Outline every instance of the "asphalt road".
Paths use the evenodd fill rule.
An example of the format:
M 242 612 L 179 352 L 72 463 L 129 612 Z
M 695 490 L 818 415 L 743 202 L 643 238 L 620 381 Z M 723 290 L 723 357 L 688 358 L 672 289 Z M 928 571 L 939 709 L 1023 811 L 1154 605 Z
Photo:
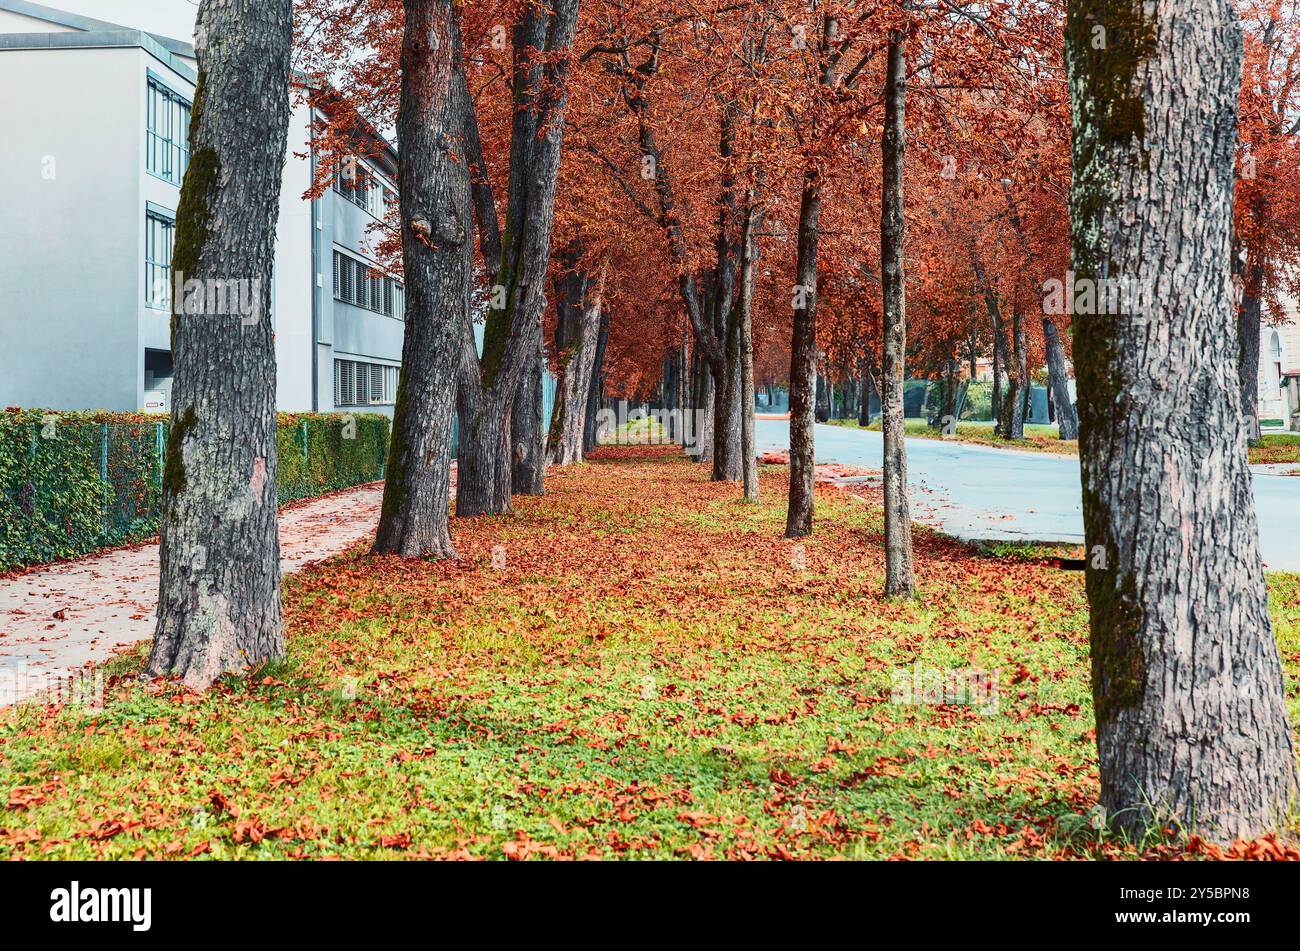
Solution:
M 914 519 L 962 538 L 1083 543 L 1080 475 L 1077 457 L 987 447 L 967 443 L 910 437 L 907 442 L 909 484 L 913 487 Z M 1253 479 L 1263 558 L 1269 570 L 1300 571 L 1300 476 L 1275 475 L 1253 466 Z M 819 424 L 816 428 L 816 461 L 880 468 L 884 443 L 879 432 Z M 788 420 L 759 419 L 756 423 L 756 441 L 759 452 L 788 449 Z

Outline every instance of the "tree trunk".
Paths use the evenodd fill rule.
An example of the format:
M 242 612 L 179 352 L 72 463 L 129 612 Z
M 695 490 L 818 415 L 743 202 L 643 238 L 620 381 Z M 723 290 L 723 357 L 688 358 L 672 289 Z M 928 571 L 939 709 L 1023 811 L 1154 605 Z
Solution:
M 1025 332 L 1021 309 L 1019 302 L 1013 302 L 1012 325 L 1012 362 L 1010 366 L 1007 423 L 1003 433 L 1009 439 L 1024 440 L 1025 401 L 1028 396 L 1028 376 Z
M 594 451 L 597 445 L 597 422 L 599 413 L 604 404 L 605 384 L 605 359 L 610 323 L 610 316 L 602 307 L 596 345 L 587 398 L 587 408 L 584 423 L 583 450 L 584 456 Z
M 743 476 L 740 455 L 741 429 L 741 400 L 742 378 L 740 332 L 737 320 L 729 315 L 724 338 L 726 342 L 726 360 L 721 380 L 715 376 L 712 391 L 715 397 L 714 440 L 712 479 L 716 481 L 737 481 Z
M 869 359 L 863 363 L 861 382 L 861 392 L 858 419 L 859 426 L 864 427 L 869 426 L 871 421 L 870 404 L 872 394 L 876 392 L 876 384 Z
M 946 378 L 945 401 L 943 415 L 949 418 L 940 422 L 951 422 L 955 430 L 955 426 L 960 409 L 959 405 L 960 389 L 958 374 L 960 366 L 958 359 L 953 358 L 948 361 L 948 370 Z
M 993 378 L 992 410 L 995 420 L 994 432 L 1008 439 L 1013 429 L 1013 409 L 1019 397 L 1015 371 L 1002 328 L 1003 323 L 997 291 L 986 273 L 976 250 L 972 247 L 970 253 L 973 268 L 982 291 L 991 321 L 993 340 L 992 370 Z M 1008 386 L 1004 388 L 1002 384 L 1004 374 L 1007 378 Z
M 198 10 L 197 54 L 199 73 L 191 120 L 191 159 L 181 192 L 172 265 L 177 289 L 172 305 L 173 409 L 162 492 L 161 563 L 156 633 L 147 669 L 152 676 L 179 674 L 192 689 L 206 689 L 220 676 L 284 655 L 277 516 L 276 375 L 271 309 L 274 245 L 289 113 L 289 78 L 292 23 L 290 0 L 206 0 Z M 236 313 L 212 313 L 206 305 L 219 296 L 212 288 L 240 288 Z
M 482 359 L 477 359 L 471 342 L 465 344 L 457 406 L 461 422 L 456 515 L 461 516 L 510 512 L 513 458 L 510 437 L 515 396 L 526 369 L 540 345 L 541 322 L 568 90 L 568 75 L 579 0 L 556 0 L 552 8 L 524 7 L 515 28 L 513 82 L 515 110 L 511 134 L 510 179 L 505 234 L 507 238 L 497 276 L 498 282 L 485 324 Z
M 992 378 L 991 407 L 991 415 L 993 423 L 993 431 L 995 435 L 1000 433 L 1002 429 L 1002 404 L 1001 400 L 1002 390 L 1001 382 L 1000 339 L 1000 333 L 995 310 L 990 309 L 993 327 L 993 340 L 991 374 Z
M 675 351 L 676 381 L 676 402 L 681 412 L 675 441 L 684 446 L 693 428 L 693 408 L 690 404 L 690 382 L 688 378 L 689 358 L 688 336 L 683 334 L 682 344 Z
M 832 416 L 832 405 L 831 386 L 825 374 L 819 371 L 815 375 L 815 399 L 814 420 L 818 423 L 827 423 Z
M 1073 440 L 1078 438 L 1078 421 L 1068 388 L 1064 351 L 1059 332 L 1054 320 L 1049 316 L 1043 316 L 1043 327 L 1050 388 L 1055 406 L 1060 438 L 1064 440 Z
M 1259 288 L 1262 278 L 1261 268 L 1253 266 L 1247 274 L 1238 312 L 1239 341 L 1239 371 L 1241 398 L 1241 411 L 1247 430 L 1246 437 L 1248 446 L 1257 446 L 1261 438 L 1259 414 L 1259 376 L 1261 333 L 1261 300 Z
M 1296 790 L 1295 758 L 1278 649 L 1270 624 L 1242 419 L 1237 327 L 1230 272 L 1236 128 L 1243 40 L 1228 0 L 1182 0 L 1169 7 L 1070 0 L 1067 10 L 1067 64 L 1073 112 L 1072 267 L 1077 278 L 1141 281 L 1146 304 L 1126 313 L 1076 314 L 1074 351 L 1079 393 L 1084 524 L 1087 541 L 1092 664 L 1102 804 L 1114 825 L 1138 837 L 1169 822 L 1219 843 L 1281 829 Z M 1106 49 L 1093 43 L 1097 28 L 1105 29 Z
M 548 461 L 553 464 L 564 465 L 582 461 L 592 376 L 600 331 L 606 266 L 603 262 L 593 290 L 584 274 L 581 280 L 568 286 L 580 290 L 576 300 L 556 301 L 563 307 L 566 318 L 577 320 L 577 326 L 569 324 L 565 333 L 573 335 L 564 341 L 560 354 L 560 370 L 552 416 L 547 452 Z
M 713 333 L 723 349 L 724 362 L 715 368 L 713 391 L 715 395 L 714 440 L 712 479 L 716 481 L 734 481 L 742 479 L 741 440 L 741 403 L 742 379 L 740 329 L 734 305 L 736 278 L 742 239 L 736 224 L 737 215 L 735 189 L 734 154 L 734 131 L 739 111 L 739 100 L 729 99 L 724 103 L 721 117 L 719 154 L 723 168 L 717 220 L 715 281 L 712 302 Z
M 817 353 L 816 318 L 821 187 L 820 167 L 814 165 L 804 171 L 797 237 L 796 282 L 793 313 L 791 351 L 789 444 L 790 450 L 790 477 L 785 538 L 796 538 L 810 535 L 813 529 L 815 465 L 814 422 L 815 380 Z M 822 69 L 819 79 L 822 88 L 828 90 L 835 88 L 837 57 L 830 52 L 838 40 L 839 18 L 828 14 L 823 17 L 820 45 Z
M 695 349 L 693 378 L 694 402 L 699 421 L 698 432 L 694 434 L 694 447 L 688 447 L 688 452 L 701 462 L 708 462 L 712 460 L 714 440 L 714 392 L 713 377 L 707 361 L 701 352 L 698 343 Z
M 883 295 L 884 340 L 882 386 L 883 476 L 886 564 L 885 594 L 889 597 L 913 597 L 915 593 L 912 539 L 907 481 L 903 388 L 906 347 L 906 315 L 904 261 L 905 231 L 904 208 L 904 147 L 906 84 L 905 34 L 896 28 L 888 33 L 885 123 L 882 138 L 881 280 Z
M 811 535 L 814 512 L 814 410 L 816 379 L 816 294 L 818 237 L 820 209 L 820 173 L 816 168 L 806 171 L 803 182 L 797 240 L 796 287 L 792 325 L 789 440 L 790 454 L 790 481 L 785 538 L 796 538 Z
M 516 495 L 544 495 L 545 449 L 545 434 L 543 426 L 542 367 L 545 360 L 544 350 L 539 340 L 539 348 L 525 366 L 521 381 L 516 391 L 511 416 L 511 492 Z
M 752 313 L 755 247 L 755 231 L 760 227 L 761 215 L 754 207 L 754 197 L 752 189 L 746 200 L 742 236 L 739 300 L 737 305 L 738 315 L 742 381 L 741 392 L 741 445 L 742 473 L 745 502 L 756 503 L 759 499 L 759 485 L 755 438 L 755 397 L 753 368 Z
M 447 143 L 464 125 L 469 99 L 453 35 L 451 6 L 436 0 L 408 1 L 402 53 L 403 79 L 397 130 L 403 144 L 399 184 L 406 294 L 403 357 L 387 463 L 383 504 L 373 552 L 411 557 L 455 558 L 448 527 L 453 400 L 462 326 L 468 321 L 472 280 L 472 250 L 469 229 L 470 183 L 467 169 Z

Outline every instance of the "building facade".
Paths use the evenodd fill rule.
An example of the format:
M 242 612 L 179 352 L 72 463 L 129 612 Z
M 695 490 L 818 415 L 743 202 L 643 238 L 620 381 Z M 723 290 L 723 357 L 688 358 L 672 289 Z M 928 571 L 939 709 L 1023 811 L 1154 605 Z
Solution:
M 189 114 L 197 78 L 193 47 L 188 43 L 19 0 L 0 0 L 0 88 L 6 90 L 0 112 L 0 181 L 7 182 L 9 195 L 0 226 L 0 404 L 68 410 L 170 410 L 172 273 L 171 254 L 180 189 L 188 161 Z M 387 207 L 396 200 L 396 152 L 388 147 L 380 157 L 348 164 L 319 198 L 305 199 L 315 174 L 314 126 L 320 115 L 307 105 L 296 105 L 291 117 L 278 224 L 272 294 L 279 408 L 286 411 L 392 411 L 403 342 L 403 289 L 399 280 L 376 271 L 376 231 Z
M 1262 326 L 1260 332 L 1260 360 L 1258 380 L 1259 400 L 1258 418 L 1264 431 L 1293 430 L 1300 431 L 1300 313 L 1295 302 L 1290 301 L 1287 308 L 1287 319 L 1281 324 Z

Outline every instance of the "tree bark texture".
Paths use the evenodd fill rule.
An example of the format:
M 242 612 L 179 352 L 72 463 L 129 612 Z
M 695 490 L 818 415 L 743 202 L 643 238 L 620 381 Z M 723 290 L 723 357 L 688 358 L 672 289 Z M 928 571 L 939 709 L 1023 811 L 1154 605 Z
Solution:
M 172 348 L 174 363 L 173 408 L 162 495 L 160 574 L 156 634 L 146 670 L 155 677 L 178 673 L 190 688 L 205 689 L 224 673 L 240 671 L 284 654 L 277 515 L 276 374 L 271 309 L 274 246 L 289 114 L 289 76 L 292 21 L 290 0 L 204 0 L 197 14 L 196 47 L 199 73 L 190 123 L 191 157 L 179 200 L 172 268 L 177 283 L 199 281 L 204 287 L 238 287 L 250 313 L 213 313 L 206 305 L 190 313 L 190 294 L 173 301 Z
M 881 279 L 883 295 L 884 342 L 882 384 L 883 475 L 886 561 L 885 595 L 891 597 L 912 597 L 915 593 L 913 551 L 907 479 L 903 389 L 906 348 L 906 311 L 904 261 L 905 232 L 904 209 L 904 149 L 906 82 L 905 34 L 899 30 L 891 30 L 888 38 L 885 101 L 885 124 L 882 139 Z
M 1067 9 L 1067 66 L 1073 113 L 1072 266 L 1077 278 L 1139 281 L 1149 302 L 1117 314 L 1076 314 L 1074 352 L 1079 391 L 1081 459 L 1093 678 L 1102 803 L 1112 824 L 1137 836 L 1168 822 L 1217 842 L 1278 830 L 1296 792 L 1295 751 L 1287 717 L 1279 652 L 1271 626 L 1246 454 L 1230 264 L 1242 38 L 1229 0 L 1181 0 L 1155 8 L 1128 0 L 1070 0 Z M 1105 31 L 1105 48 L 1094 45 L 1098 27 Z
M 1049 379 L 1055 407 L 1059 431 L 1059 438 L 1066 440 L 1078 439 L 1078 423 L 1077 416 L 1068 388 L 1065 354 L 1059 331 L 1055 322 L 1050 316 L 1043 316 L 1043 330 Z
M 1259 444 L 1261 433 L 1258 407 L 1262 304 L 1260 290 L 1262 271 L 1257 265 L 1248 268 L 1238 311 L 1239 341 L 1239 367 L 1241 398 L 1241 410 L 1247 429 L 1247 443 L 1252 446 Z
M 547 449 L 547 459 L 551 464 L 564 465 L 582 461 L 584 454 L 584 436 L 591 384 L 600 329 L 606 266 L 603 262 L 594 283 L 585 271 L 575 271 L 561 279 L 561 292 L 557 299 L 557 349 L 560 365 Z
M 752 312 L 755 254 L 755 232 L 760 226 L 761 214 L 754 206 L 754 196 L 752 188 L 746 200 L 743 225 L 739 292 L 737 305 L 739 330 L 740 362 L 742 379 L 741 394 L 741 444 L 742 476 L 745 501 L 753 503 L 759 501 L 759 486 L 755 434 L 755 399 L 753 365 Z
M 579 0 L 556 0 L 552 9 L 528 7 L 521 12 L 514 31 L 514 97 L 516 105 L 511 134 L 511 157 L 505 233 L 494 301 L 487 314 L 482 357 L 478 359 L 469 330 L 462 331 L 462 377 L 457 396 L 461 430 L 456 507 L 457 516 L 510 512 L 513 456 L 510 438 L 515 393 L 540 342 L 552 224 L 568 94 L 568 78 Z
M 790 376 L 790 419 L 789 423 L 790 479 L 785 537 L 796 538 L 811 535 L 814 515 L 814 422 L 817 354 L 816 321 L 817 262 L 820 208 L 820 174 L 815 168 L 805 172 L 802 189 L 797 241 L 796 288 L 793 313 Z
M 515 393 L 511 415 L 511 492 L 516 495 L 544 495 L 544 475 L 546 463 L 545 443 L 546 433 L 543 428 L 542 367 L 545 360 L 544 350 L 539 339 L 539 345 L 532 358 L 527 360 L 520 383 Z
M 438 0 L 408 0 L 402 51 L 402 83 L 397 132 L 403 144 L 399 172 L 406 301 L 403 358 L 387 464 L 384 498 L 373 552 L 411 557 L 455 558 L 448 528 L 453 401 L 462 323 L 468 319 L 472 281 L 472 230 L 469 173 L 455 153 L 469 100 L 454 32 L 452 4 Z
M 605 360 L 610 324 L 610 316 L 603 308 L 603 301 L 590 384 L 588 392 L 586 417 L 584 423 L 584 435 L 583 448 L 584 456 L 594 451 L 597 445 L 597 419 L 599 411 L 604 406 L 605 392 Z

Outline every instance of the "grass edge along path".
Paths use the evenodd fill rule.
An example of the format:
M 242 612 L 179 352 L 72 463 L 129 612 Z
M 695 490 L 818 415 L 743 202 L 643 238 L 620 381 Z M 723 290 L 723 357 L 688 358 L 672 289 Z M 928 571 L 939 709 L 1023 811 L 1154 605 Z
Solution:
M 1057 437 L 1055 425 L 1025 424 L 1026 439 L 1012 440 L 993 434 L 991 423 L 959 422 L 954 435 L 945 436 L 939 427 L 929 425 L 925 419 L 909 418 L 905 424 L 906 435 L 919 438 L 949 440 L 1004 449 L 1015 449 L 1059 455 L 1078 456 L 1078 440 L 1063 440 Z M 1249 448 L 1249 463 L 1254 464 L 1275 464 L 1300 463 L 1300 433 L 1265 433 L 1258 446 Z M 862 428 L 855 419 L 829 419 L 826 424 L 849 429 L 881 430 L 879 421 Z

